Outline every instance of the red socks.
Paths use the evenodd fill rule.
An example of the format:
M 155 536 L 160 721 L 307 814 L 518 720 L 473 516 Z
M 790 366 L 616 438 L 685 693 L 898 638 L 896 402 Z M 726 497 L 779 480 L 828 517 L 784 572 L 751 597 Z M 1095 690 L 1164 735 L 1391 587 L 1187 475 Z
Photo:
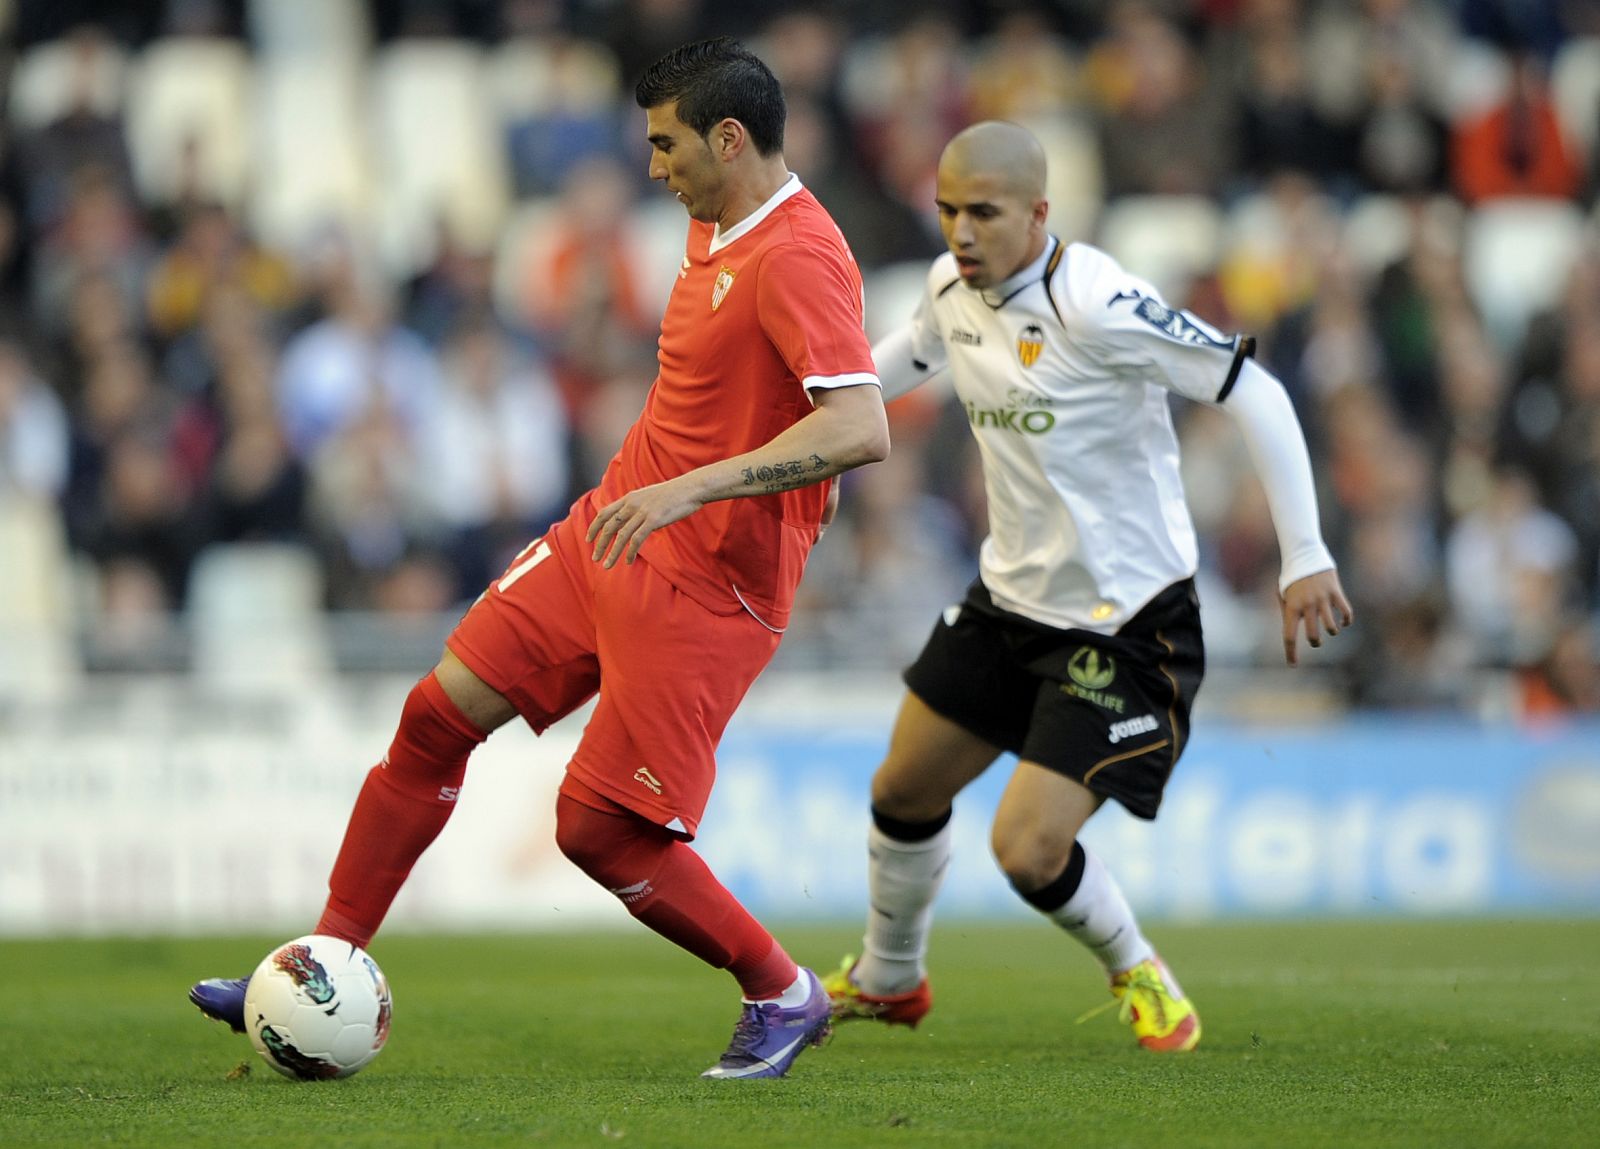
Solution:
M 567 857 L 621 900 L 631 914 L 651 929 L 716 968 L 726 968 L 735 976 L 747 1000 L 775 999 L 799 977 L 798 967 L 781 947 L 716 878 L 694 850 L 667 831 L 602 796 L 568 775 L 557 801 L 556 843 Z
M 330 897 L 315 932 L 332 935 L 366 948 L 417 859 L 441 831 L 454 808 L 471 751 L 488 736 L 460 713 L 431 672 L 411 690 L 402 712 L 399 727 L 383 763 L 370 771 L 359 795 L 329 881 Z
M 558 799 L 556 842 L 565 855 L 622 901 L 631 914 L 648 927 L 714 967 L 730 970 L 748 999 L 777 998 L 798 978 L 798 967 L 772 937 L 717 880 L 696 852 L 671 834 L 568 776 Z M 316 930 L 366 948 L 418 858 L 442 830 L 454 807 L 471 751 L 488 737 L 461 714 L 431 673 L 410 692 L 385 763 L 370 770 L 358 798 L 329 881 L 330 896 Z

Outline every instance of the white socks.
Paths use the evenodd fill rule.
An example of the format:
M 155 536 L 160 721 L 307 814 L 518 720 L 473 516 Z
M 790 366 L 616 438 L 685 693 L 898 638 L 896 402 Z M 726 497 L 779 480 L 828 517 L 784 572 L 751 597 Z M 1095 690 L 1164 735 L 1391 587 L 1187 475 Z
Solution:
M 804 968 L 801 968 L 795 981 L 776 998 L 762 999 L 762 1002 L 775 1002 L 783 1009 L 793 1009 L 803 1005 L 809 1000 L 812 990 L 812 979 Z M 751 999 L 745 998 L 746 1004 L 754 1004 Z
M 874 822 L 869 829 L 869 913 L 862 954 L 851 978 L 862 990 L 877 997 L 912 992 L 925 975 L 924 964 L 933 905 L 950 860 L 952 829 L 948 823 L 927 840 L 907 842 L 888 837 Z M 1084 850 L 1084 869 L 1077 889 L 1063 905 L 1045 915 L 1093 953 L 1108 975 L 1115 975 L 1153 956 L 1155 951 L 1141 931 L 1131 909 L 1113 876 L 1096 855 Z
M 1154 949 L 1142 934 L 1130 908 L 1116 881 L 1097 856 L 1085 850 L 1085 866 L 1079 886 L 1065 904 L 1046 915 L 1070 935 L 1091 950 L 1109 975 L 1119 973 L 1154 955 Z
M 913 991 L 925 975 L 923 963 L 932 916 L 932 906 L 950 860 L 952 831 L 948 823 L 926 840 L 906 843 L 887 836 L 873 823 L 868 832 L 869 915 L 862 953 L 852 980 L 865 992 L 880 997 Z

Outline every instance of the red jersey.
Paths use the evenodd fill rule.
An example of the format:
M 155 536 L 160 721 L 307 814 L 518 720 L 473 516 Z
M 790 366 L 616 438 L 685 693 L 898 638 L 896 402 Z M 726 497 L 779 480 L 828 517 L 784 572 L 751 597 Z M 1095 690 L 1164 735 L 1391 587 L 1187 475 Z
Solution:
M 836 223 L 793 175 L 775 197 L 723 235 L 710 224 L 690 220 L 685 256 L 662 322 L 658 350 L 658 374 L 639 417 L 600 483 L 595 506 L 603 506 L 631 491 L 762 446 L 813 410 L 806 388 L 877 383 L 876 371 L 863 327 L 863 286 L 858 267 Z M 686 594 L 716 613 L 748 609 L 773 629 L 785 627 L 808 553 L 816 539 L 829 487 L 825 482 L 781 493 L 715 501 L 647 538 L 639 554 Z

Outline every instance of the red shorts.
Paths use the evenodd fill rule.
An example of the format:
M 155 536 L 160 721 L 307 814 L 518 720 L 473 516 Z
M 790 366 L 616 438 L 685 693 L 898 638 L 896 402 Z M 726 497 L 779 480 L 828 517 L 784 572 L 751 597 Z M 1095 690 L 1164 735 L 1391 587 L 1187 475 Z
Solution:
M 726 725 L 751 684 L 776 652 L 780 636 L 745 612 L 724 616 L 710 612 L 641 560 L 606 569 L 590 558 L 592 546 L 584 537 L 595 513 L 588 495 L 560 523 L 520 554 L 470 609 L 447 640 L 447 646 L 475 674 L 514 705 L 536 732 L 542 731 L 599 692 L 600 698 L 567 771 L 597 793 L 688 838 L 693 838 L 715 779 L 715 751 Z

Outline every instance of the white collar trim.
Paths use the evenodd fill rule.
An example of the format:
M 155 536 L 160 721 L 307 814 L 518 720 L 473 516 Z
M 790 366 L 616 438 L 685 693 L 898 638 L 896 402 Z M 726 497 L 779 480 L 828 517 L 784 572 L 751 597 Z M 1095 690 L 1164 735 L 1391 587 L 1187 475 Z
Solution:
M 1059 242 L 1054 235 L 1047 235 L 1047 242 L 1043 251 L 1036 259 L 1001 283 L 982 290 L 980 294 L 989 306 L 998 307 L 1034 279 L 1041 279 L 1046 264 Z
M 791 172 L 788 178 L 775 194 L 753 212 L 725 233 L 715 224 L 709 246 L 709 254 L 714 254 L 737 240 L 754 229 L 781 204 L 803 188 L 797 175 Z

